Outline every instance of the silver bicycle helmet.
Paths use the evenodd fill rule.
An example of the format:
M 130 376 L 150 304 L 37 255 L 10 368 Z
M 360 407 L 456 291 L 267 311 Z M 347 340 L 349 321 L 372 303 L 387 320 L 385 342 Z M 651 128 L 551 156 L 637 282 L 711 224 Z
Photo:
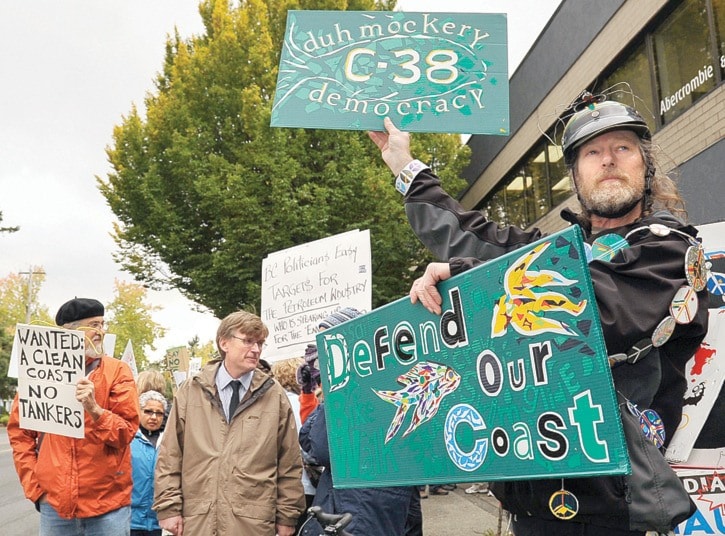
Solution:
M 618 129 L 628 129 L 633 131 L 642 139 L 651 140 L 651 133 L 647 124 L 640 114 L 632 108 L 619 102 L 606 100 L 599 102 L 591 101 L 587 103 L 569 119 L 564 129 L 562 137 L 562 148 L 566 163 L 569 167 L 573 163 L 576 149 L 591 139 L 601 134 Z

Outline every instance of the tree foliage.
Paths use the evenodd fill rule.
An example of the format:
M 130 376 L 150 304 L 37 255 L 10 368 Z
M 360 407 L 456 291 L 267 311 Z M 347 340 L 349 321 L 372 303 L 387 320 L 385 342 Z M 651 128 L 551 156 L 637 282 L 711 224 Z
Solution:
M 361 132 L 271 128 L 269 123 L 287 9 L 352 10 L 393 9 L 394 1 L 376 4 L 375 0 L 246 0 L 231 8 L 226 0 L 205 0 L 199 5 L 206 33 L 184 40 L 177 35 L 168 40 L 163 70 L 157 77 L 155 91 L 147 96 L 145 119 L 135 107 L 114 130 L 114 144 L 107 150 L 112 169 L 105 180 L 98 179 L 99 187 L 119 221 L 115 229 L 116 260 L 138 280 L 155 288 L 172 286 L 221 317 L 236 309 L 259 310 L 262 259 L 269 253 L 354 229 L 371 229 L 373 264 L 373 303 L 376 307 L 403 296 L 428 256 L 407 225 L 400 197 L 375 145 Z M 448 191 L 458 191 L 464 183 L 456 178 L 469 156 L 457 135 L 419 135 L 414 138 L 414 154 L 423 161 L 433 162 Z
M 39 303 L 39 293 L 47 275 L 39 265 L 30 268 L 28 272 L 11 273 L 0 279 L 0 326 L 11 327 L 14 335 L 14 328 L 16 323 L 26 323 L 48 325 L 56 325 L 48 311 L 47 307 Z
M 31 267 L 28 273 L 12 273 L 5 277 L 0 279 L 0 399 L 8 399 L 13 397 L 17 383 L 16 379 L 7 377 L 11 351 L 17 323 L 27 323 L 46 325 L 54 325 L 46 307 L 40 304 L 38 300 L 38 295 L 46 276 L 42 267 Z
M 145 303 L 147 291 L 142 285 L 116 280 L 113 300 L 106 307 L 106 317 L 108 321 L 108 332 L 116 335 L 116 347 L 118 355 L 126 348 L 127 342 L 131 341 L 138 370 L 145 370 L 148 366 L 148 350 L 152 351 L 156 350 L 154 344 L 156 339 L 162 337 L 166 330 L 152 320 L 152 313 L 161 308 Z

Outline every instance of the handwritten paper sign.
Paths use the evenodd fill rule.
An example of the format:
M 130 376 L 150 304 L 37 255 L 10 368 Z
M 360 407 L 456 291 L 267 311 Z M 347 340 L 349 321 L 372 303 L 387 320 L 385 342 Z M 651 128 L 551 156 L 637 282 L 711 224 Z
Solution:
M 355 230 L 273 253 L 263 260 L 262 273 L 261 317 L 270 331 L 264 356 L 270 362 L 292 357 L 302 357 L 307 343 L 314 343 L 319 321 L 343 307 L 353 307 L 361 311 L 370 311 L 372 300 L 370 234 L 368 230 L 361 231 Z
M 271 121 L 271 126 L 358 130 L 383 130 L 383 120 L 387 115 L 401 128 L 409 131 L 473 133 L 509 135 L 507 43 L 507 23 L 505 14 L 314 11 L 288 11 L 286 32 L 281 58 Z
M 75 399 L 77 381 L 84 376 L 85 344 L 83 332 L 57 328 L 18 324 L 16 329 L 18 362 L 18 384 L 20 427 L 26 429 L 78 438 L 84 438 L 84 412 L 82 404 Z
M 443 298 L 443 315 L 435 315 L 406 297 L 317 335 L 329 435 L 332 469 L 336 487 L 355 487 L 603 475 L 628 473 L 630 465 L 580 229 L 572 227 L 443 282 L 438 287 Z

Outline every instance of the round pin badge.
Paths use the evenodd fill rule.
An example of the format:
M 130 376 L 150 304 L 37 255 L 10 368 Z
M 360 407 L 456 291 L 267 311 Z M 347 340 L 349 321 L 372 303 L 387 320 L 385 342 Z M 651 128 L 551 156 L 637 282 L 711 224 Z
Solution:
M 593 259 L 607 262 L 612 260 L 618 251 L 629 246 L 629 244 L 626 239 L 617 234 L 611 233 L 597 238 L 592 244 L 592 251 Z
M 657 448 L 661 448 L 664 444 L 665 440 L 665 431 L 663 422 L 657 412 L 651 409 L 646 409 L 639 414 L 640 426 L 645 437 L 654 444 Z
M 682 286 L 676 293 L 670 305 L 670 314 L 678 324 L 686 324 L 691 322 L 694 318 L 697 312 L 699 302 L 696 291 L 691 286 Z
M 707 286 L 708 292 L 714 295 L 725 296 L 725 274 L 715 272 L 711 272 L 708 278 Z
M 651 338 L 646 338 L 639 341 L 633 345 L 627 353 L 627 363 L 633 364 L 637 362 L 641 359 L 648 355 L 653 346 Z
M 675 319 L 671 315 L 664 318 L 655 329 L 652 335 L 652 345 L 655 347 L 660 347 L 668 341 L 674 330 L 676 325 Z
M 698 244 L 689 247 L 685 256 L 685 272 L 687 280 L 690 286 L 698 292 L 704 289 L 707 283 L 707 267 L 705 259 L 703 244 Z
M 549 508 L 553 515 L 559 519 L 564 520 L 572 519 L 578 513 L 579 503 L 575 495 L 567 490 L 562 489 L 552 494 L 549 501 Z

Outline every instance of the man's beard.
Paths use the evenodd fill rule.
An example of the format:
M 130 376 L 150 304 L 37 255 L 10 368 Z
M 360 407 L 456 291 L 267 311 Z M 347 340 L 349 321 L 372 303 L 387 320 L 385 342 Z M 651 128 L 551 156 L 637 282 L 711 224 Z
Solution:
M 636 188 L 629 182 L 622 181 L 605 188 L 595 186 L 591 191 L 584 191 L 578 190 L 577 195 L 579 201 L 582 206 L 591 213 L 597 216 L 610 219 L 619 218 L 626 215 L 642 201 L 644 193 L 641 189 Z M 626 180 L 627 176 L 618 172 L 607 172 L 608 176 L 618 176 Z
M 99 343 L 95 343 L 87 339 L 85 342 L 85 355 L 86 359 L 97 359 L 103 356 L 103 338 Z

